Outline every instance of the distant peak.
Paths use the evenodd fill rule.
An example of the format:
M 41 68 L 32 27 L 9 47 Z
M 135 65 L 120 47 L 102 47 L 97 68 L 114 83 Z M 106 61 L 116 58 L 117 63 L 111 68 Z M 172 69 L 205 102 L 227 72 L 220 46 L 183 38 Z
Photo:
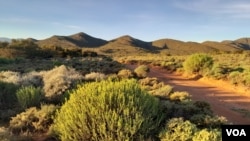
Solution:
M 71 37 L 74 36 L 81 36 L 79 37 L 89 36 L 89 35 L 83 32 L 80 32 L 72 35 L 70 35 Z

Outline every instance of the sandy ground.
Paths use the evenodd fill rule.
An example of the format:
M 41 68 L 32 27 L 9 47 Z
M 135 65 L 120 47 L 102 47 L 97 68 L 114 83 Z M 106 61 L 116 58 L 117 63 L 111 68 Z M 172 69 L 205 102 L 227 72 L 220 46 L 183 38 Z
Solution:
M 237 89 L 231 87 L 225 83 L 217 81 L 205 79 L 197 80 L 191 80 L 180 75 L 170 73 L 165 70 L 159 68 L 153 67 L 148 75 L 151 77 L 156 77 L 160 80 L 169 85 L 173 86 L 175 91 L 187 91 L 192 96 L 192 100 L 197 101 L 205 101 L 210 104 L 212 109 L 216 115 L 222 116 L 226 117 L 229 122 L 233 124 L 246 124 L 250 125 L 250 94 L 248 95 L 237 91 Z M 136 67 L 133 65 L 127 65 L 127 67 L 132 69 Z

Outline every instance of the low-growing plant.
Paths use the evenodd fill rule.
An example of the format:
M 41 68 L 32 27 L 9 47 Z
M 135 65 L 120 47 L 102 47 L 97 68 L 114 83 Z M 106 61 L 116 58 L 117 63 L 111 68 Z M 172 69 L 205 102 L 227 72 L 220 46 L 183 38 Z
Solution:
M 119 71 L 117 75 L 119 76 L 117 77 L 124 78 L 133 78 L 134 76 L 134 74 L 131 70 L 127 69 L 123 69 Z
M 186 121 L 181 118 L 173 118 L 167 123 L 166 127 L 165 132 L 162 133 L 161 137 L 161 141 L 191 141 L 193 136 L 197 131 L 197 130 L 196 126 L 189 121 L 187 119 Z
M 147 76 L 147 75 L 150 70 L 148 66 L 145 65 L 141 65 L 137 67 L 134 71 L 136 73 L 137 77 L 142 78 L 148 77 Z
M 191 97 L 188 92 L 183 92 L 185 91 L 181 92 L 177 91 L 175 93 L 174 91 L 171 95 L 170 93 L 169 99 L 170 97 L 170 100 L 178 100 L 179 101 L 190 100 Z
M 143 140 L 157 134 L 159 126 L 162 121 L 163 117 L 159 100 L 148 94 L 148 93 L 141 89 L 136 80 L 131 79 L 129 80 L 124 79 L 120 81 L 116 81 L 104 80 L 106 81 L 88 83 L 80 86 L 70 94 L 70 98 L 57 113 L 55 119 L 55 123 L 53 126 L 54 131 L 62 141 L 75 140 L 91 140 L 95 141 L 106 140 Z
M 160 98 L 165 99 L 169 99 L 170 94 L 173 92 L 173 87 L 169 85 L 165 85 L 157 89 L 150 91 L 151 94 Z
M 146 78 L 141 79 L 140 78 L 139 83 L 142 87 L 143 88 L 146 90 L 150 91 L 158 89 L 164 86 L 164 83 L 159 81 L 157 78 L 153 77 L 154 78 L 150 77 L 146 77 Z
M 49 100 L 57 103 L 61 101 L 64 93 L 67 90 L 77 82 L 83 79 L 83 76 L 72 68 L 67 67 L 63 65 L 59 67 L 56 67 L 50 71 L 44 72 L 43 77 L 44 86 L 43 89 L 45 93 L 45 97 Z
M 166 128 L 162 133 L 160 136 L 161 140 L 162 141 L 203 141 L 221 141 L 222 139 L 221 133 L 220 132 L 218 128 L 213 129 L 209 128 L 210 129 L 206 128 L 201 129 L 197 128 L 197 126 L 189 121 L 190 120 L 185 120 L 182 118 L 173 118 L 167 123 Z
M 0 110 L 4 109 L 8 109 L 15 106 L 17 102 L 17 99 L 15 94 L 18 88 L 19 87 L 14 84 L 10 83 L 8 83 L 0 81 Z
M 221 141 L 222 139 L 221 131 L 218 129 L 203 129 L 195 133 L 193 137 L 192 136 L 192 141 Z
M 0 74 L 0 81 L 6 82 L 8 83 L 12 83 L 18 85 L 20 85 L 21 81 L 21 74 L 19 72 L 7 71 L 1 71 Z
M 213 65 L 213 58 L 206 54 L 201 54 L 197 53 L 199 54 L 194 54 L 188 57 L 183 64 L 184 70 L 189 74 L 193 74 L 206 75 L 212 67 Z
M 14 117 L 10 120 L 10 124 L 9 126 L 10 132 L 14 134 L 29 133 L 42 133 L 47 132 L 49 128 L 53 122 L 52 118 L 57 108 L 58 110 L 58 106 L 52 105 L 41 105 L 41 108 L 39 109 L 35 107 L 32 107 L 28 109 L 26 109 L 26 111 L 19 114 Z
M 21 80 L 21 85 L 24 86 L 30 86 L 30 85 L 34 86 L 39 87 L 43 86 L 43 79 L 42 72 L 41 72 L 31 71 L 33 72 L 26 73 L 22 75 Z
M 21 87 L 18 91 L 17 89 L 16 95 L 19 105 L 24 109 L 28 108 L 29 107 L 36 106 L 40 105 L 40 103 L 42 99 L 44 96 L 42 89 L 39 87 L 35 88 L 37 87 L 31 86 L 24 86 L 26 87 Z
M 85 80 L 92 81 L 100 81 L 104 79 L 105 79 L 106 75 L 105 77 L 105 74 L 97 72 L 92 72 L 90 73 L 85 75 Z

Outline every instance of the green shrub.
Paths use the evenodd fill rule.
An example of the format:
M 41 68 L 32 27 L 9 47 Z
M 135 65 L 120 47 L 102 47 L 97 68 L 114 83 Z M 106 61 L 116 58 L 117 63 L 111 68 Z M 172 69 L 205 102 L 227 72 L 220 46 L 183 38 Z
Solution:
M 32 106 L 38 106 L 40 103 L 43 97 L 42 89 L 39 87 L 35 88 L 37 87 L 31 86 L 24 86 L 26 87 L 22 87 L 18 90 L 17 91 L 16 95 L 18 102 L 23 109 L 25 109 Z
M 171 99 L 169 100 L 176 100 L 181 101 L 186 100 L 190 100 L 191 97 L 188 92 L 181 92 L 177 91 L 175 92 L 171 94 L 170 94 L 169 98 Z
M 161 141 L 191 141 L 193 136 L 197 130 L 196 126 L 189 121 L 185 121 L 181 118 L 173 118 L 167 123 L 165 131 L 166 132 L 161 135 Z
M 209 129 L 211 130 L 205 129 L 203 129 L 195 133 L 192 139 L 192 141 L 220 141 L 222 140 L 221 131 L 220 131 L 217 129 Z
M 209 128 L 211 129 L 206 128 L 202 129 L 197 128 L 196 125 L 187 120 L 185 121 L 184 122 L 183 118 L 173 118 L 167 123 L 166 128 L 162 133 L 160 136 L 161 140 L 162 141 L 221 141 L 221 134 L 219 130 L 217 128 L 213 129 Z
M 136 73 L 137 77 L 142 78 L 147 77 L 147 75 L 150 70 L 148 66 L 144 65 L 141 65 L 137 67 L 134 71 Z
M 15 60 L 11 59 L 0 57 L 0 64 L 10 64 L 14 62 L 14 61 Z
M 48 131 L 48 130 L 50 126 L 53 122 L 52 117 L 58 107 L 54 105 L 41 105 L 41 109 L 35 108 L 37 107 L 32 107 L 28 109 L 26 109 L 26 111 L 19 114 L 12 118 L 10 122 L 9 128 L 11 132 L 15 134 L 19 134 L 25 132 L 32 133 L 39 132 L 39 133 Z
M 242 83 L 243 79 L 242 81 L 242 73 L 238 71 L 232 71 L 228 76 L 228 78 L 232 84 L 236 85 Z
M 119 141 L 130 140 L 142 140 L 150 136 L 157 134 L 159 125 L 163 118 L 162 112 L 160 106 L 159 100 L 150 95 L 146 92 L 142 90 L 135 80 L 126 80 L 116 81 L 104 80 L 106 81 L 88 83 L 78 87 L 79 88 L 71 93 L 70 98 L 57 113 L 54 121 L 55 123 L 53 127 L 55 133 L 59 136 L 62 141 L 75 140 L 91 140 L 96 141 L 115 140 Z
M 150 77 L 146 77 L 146 78 L 141 79 L 140 78 L 139 83 L 142 87 L 144 89 L 148 91 L 150 91 L 158 89 L 164 86 L 164 83 L 159 81 L 157 78 L 153 77 L 154 78 Z
M 190 101 L 173 101 L 175 102 L 169 101 L 173 104 L 172 105 L 170 108 L 168 107 L 167 106 L 165 111 L 169 113 L 168 117 L 183 117 L 185 119 L 190 119 L 195 115 L 200 115 L 198 114 L 205 115 L 212 115 L 212 110 L 211 112 L 210 106 L 203 106 L 200 104 L 197 105 L 196 102 Z
M 15 93 L 16 95 L 16 91 L 18 88 L 17 86 L 11 83 L 8 83 L 0 81 L 0 107 L 1 111 L 3 109 L 8 109 L 15 106 L 17 102 L 17 99 Z
M 161 87 L 152 91 L 150 91 L 151 94 L 160 98 L 165 99 L 169 99 L 170 94 L 173 92 L 173 87 L 169 85 L 165 85 Z
M 185 62 L 183 64 L 184 70 L 189 74 L 193 74 L 206 75 L 212 67 L 213 65 L 213 58 L 205 54 L 194 54 L 190 56 L 185 60 Z

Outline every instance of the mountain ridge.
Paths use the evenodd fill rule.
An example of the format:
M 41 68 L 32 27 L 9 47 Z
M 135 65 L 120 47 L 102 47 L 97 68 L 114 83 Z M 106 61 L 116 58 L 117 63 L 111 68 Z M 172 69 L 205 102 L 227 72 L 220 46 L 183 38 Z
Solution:
M 114 53 L 123 54 L 147 53 L 158 53 L 162 51 L 167 52 L 170 54 L 182 55 L 183 54 L 190 54 L 198 52 L 203 52 L 207 53 L 212 52 L 218 52 L 222 51 L 222 52 L 246 50 L 250 50 L 250 38 L 241 38 L 234 40 L 224 40 L 220 42 L 214 41 L 197 42 L 187 41 L 188 42 L 168 38 L 164 38 L 148 42 L 149 41 L 144 41 L 133 37 L 129 35 L 124 35 L 111 40 L 105 40 L 100 38 L 94 37 L 83 32 L 79 32 L 71 35 L 65 36 L 55 35 L 48 38 L 42 40 L 38 40 L 30 38 L 29 40 L 31 40 L 38 44 L 41 47 L 52 48 L 59 47 L 69 49 L 77 48 L 80 49 L 92 49 L 99 52 L 106 54 L 110 54 Z

